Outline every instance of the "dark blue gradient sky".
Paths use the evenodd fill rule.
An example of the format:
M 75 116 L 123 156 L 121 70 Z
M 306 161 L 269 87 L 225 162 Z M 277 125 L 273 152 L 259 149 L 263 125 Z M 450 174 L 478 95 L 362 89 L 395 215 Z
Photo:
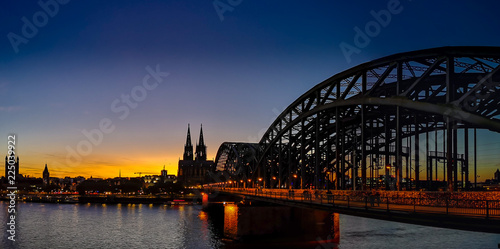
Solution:
M 107 177 L 117 176 L 120 168 L 123 176 L 134 176 L 133 172 L 158 172 L 165 164 L 170 173 L 176 173 L 177 160 L 182 154 L 187 125 L 191 124 L 193 139 L 197 141 L 201 122 L 208 147 L 208 157 L 213 158 L 220 143 L 227 141 L 256 141 L 278 114 L 304 92 L 328 77 L 361 63 L 398 52 L 452 45 L 498 46 L 500 19 L 497 1 L 460 2 L 404 0 L 398 2 L 399 13 L 391 15 L 391 20 L 348 62 L 339 46 L 343 42 L 354 45 L 355 27 L 363 28 L 375 18 L 369 13 L 388 9 L 388 3 L 397 4 L 393 1 L 276 1 L 244 0 L 232 10 L 224 13 L 224 20 L 220 19 L 212 1 L 73 1 L 59 5 L 58 11 L 25 43 L 18 44 L 16 53 L 8 37 L 11 32 L 22 37 L 23 17 L 32 20 L 42 8 L 36 1 L 3 1 L 0 5 L 0 55 L 0 135 L 6 139 L 8 133 L 18 134 L 18 153 L 21 158 L 21 174 L 40 176 L 46 162 L 54 176 L 82 176 Z M 111 103 L 141 84 L 147 66 L 154 68 L 158 65 L 161 70 L 170 73 L 158 87 L 147 92 L 147 96 L 123 120 L 111 108 Z M 68 147 L 76 150 L 78 143 L 87 139 L 81 132 L 98 128 L 101 119 L 110 119 L 115 129 L 102 137 L 102 141 L 91 147 L 91 152 L 77 160 L 68 160 Z M 488 170 L 496 168 L 499 157 L 488 156 Z M 485 141 L 492 144 L 488 148 L 500 148 L 500 140 Z M 0 148 L 7 151 L 5 141 Z

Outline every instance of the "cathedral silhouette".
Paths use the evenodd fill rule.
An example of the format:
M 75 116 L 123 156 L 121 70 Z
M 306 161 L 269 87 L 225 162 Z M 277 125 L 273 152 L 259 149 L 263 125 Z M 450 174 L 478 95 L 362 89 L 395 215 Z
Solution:
M 186 142 L 184 149 L 183 159 L 179 160 L 178 167 L 178 181 L 182 183 L 185 186 L 194 186 L 203 184 L 207 182 L 209 177 L 208 173 L 215 167 L 214 161 L 210 160 L 207 160 L 206 150 L 206 146 L 204 142 L 202 125 L 200 129 L 200 134 L 199 141 L 196 145 L 196 151 L 193 159 L 193 146 L 191 141 L 190 127 L 188 123 L 188 128 Z

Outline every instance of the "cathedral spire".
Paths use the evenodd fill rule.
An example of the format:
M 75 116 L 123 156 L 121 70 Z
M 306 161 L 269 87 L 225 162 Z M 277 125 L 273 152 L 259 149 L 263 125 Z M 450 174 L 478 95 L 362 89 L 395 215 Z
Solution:
M 184 152 L 183 159 L 184 160 L 192 161 L 193 159 L 193 147 L 191 141 L 190 129 L 190 125 L 188 123 L 188 128 L 186 141 L 185 148 Z
M 196 149 L 196 160 L 199 161 L 206 161 L 206 147 L 204 143 L 203 132 L 202 125 L 201 125 L 199 141 L 197 144 Z
M 200 133 L 199 142 L 199 146 L 205 146 L 204 142 L 203 133 L 202 125 L 201 123 Z
M 191 142 L 190 128 L 190 124 L 188 122 L 188 126 L 187 137 L 185 146 L 190 146 L 192 145 Z

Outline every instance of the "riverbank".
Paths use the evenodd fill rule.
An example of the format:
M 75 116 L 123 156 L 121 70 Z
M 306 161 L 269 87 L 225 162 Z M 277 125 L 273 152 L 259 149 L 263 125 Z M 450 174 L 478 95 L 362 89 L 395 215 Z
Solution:
M 201 203 L 201 198 L 195 195 L 161 196 L 150 196 L 146 195 L 138 196 L 108 195 L 19 195 L 17 200 L 27 202 L 71 204 L 78 203 L 93 203 L 116 204 L 156 204 L 179 205 L 188 205 Z M 8 201 L 8 196 L 1 196 L 0 200 Z

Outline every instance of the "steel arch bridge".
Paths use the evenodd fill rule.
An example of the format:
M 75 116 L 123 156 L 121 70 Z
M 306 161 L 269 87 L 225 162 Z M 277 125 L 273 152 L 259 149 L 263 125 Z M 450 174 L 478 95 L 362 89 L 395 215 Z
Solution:
M 215 161 L 216 165 L 215 170 L 220 172 L 224 172 L 228 173 L 233 179 L 244 180 L 252 179 L 251 178 L 257 170 L 256 166 L 258 162 L 257 154 L 259 146 L 259 143 L 247 143 L 229 142 L 225 142 L 219 147 Z
M 486 129 L 500 133 L 499 107 L 500 97 L 500 47 L 441 47 L 391 55 L 357 66 L 335 75 L 315 86 L 297 99 L 281 113 L 268 129 L 258 144 L 232 143 L 223 143 L 216 155 L 217 170 L 227 172 L 233 180 L 242 182 L 248 179 L 261 186 L 269 188 L 365 189 L 375 187 L 403 189 L 437 189 L 439 173 L 446 182 L 445 186 L 449 191 L 471 188 L 469 172 L 469 132 L 474 131 L 474 154 L 476 129 Z M 438 162 L 443 164 L 443 172 L 438 172 Z M 463 149 L 458 151 L 461 142 Z

